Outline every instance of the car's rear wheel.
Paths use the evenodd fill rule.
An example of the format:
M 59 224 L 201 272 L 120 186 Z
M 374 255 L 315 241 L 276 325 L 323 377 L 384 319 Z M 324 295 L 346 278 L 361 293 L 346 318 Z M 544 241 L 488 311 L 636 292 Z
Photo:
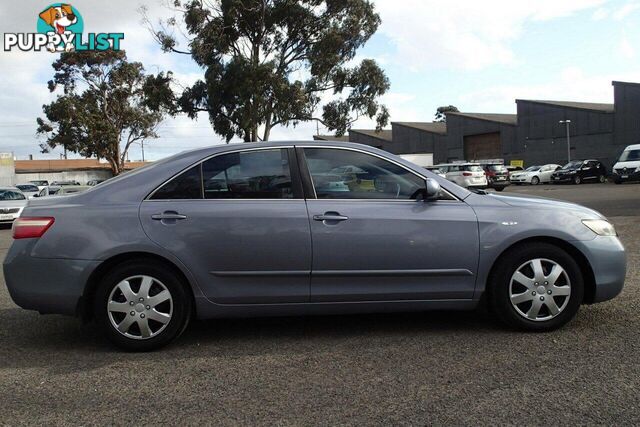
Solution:
M 164 346 L 179 336 L 187 326 L 191 313 L 191 299 L 185 284 L 179 275 L 159 262 L 143 260 L 133 260 L 118 265 L 103 277 L 95 293 L 94 306 L 95 319 L 110 341 L 119 347 L 129 351 L 149 351 Z
M 600 175 L 599 178 L 599 182 L 601 183 L 605 183 L 606 179 L 607 178 L 603 175 Z
M 506 325 L 519 329 L 533 331 L 548 331 L 561 327 L 575 317 L 583 298 L 584 290 L 583 278 L 579 267 L 576 262 L 567 252 L 556 246 L 546 243 L 535 243 L 517 247 L 505 254 L 495 267 L 489 281 L 488 288 L 492 310 Z
M 531 181 L 531 184 L 534 185 L 538 185 L 540 182 L 539 178 L 536 176 L 534 176 Z
M 577 185 L 581 184 L 581 177 L 577 175 L 573 178 L 573 183 Z

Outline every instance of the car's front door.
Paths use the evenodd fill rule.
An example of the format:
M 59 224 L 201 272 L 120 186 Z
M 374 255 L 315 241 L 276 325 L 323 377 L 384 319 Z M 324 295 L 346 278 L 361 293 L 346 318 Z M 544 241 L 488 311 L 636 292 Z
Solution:
M 311 264 L 311 245 L 310 228 L 293 149 L 270 148 L 226 153 L 210 158 L 182 173 L 155 191 L 141 206 L 140 216 L 144 229 L 151 239 L 174 254 L 196 277 L 205 296 L 214 302 L 225 304 L 296 302 L 308 302 Z
M 368 301 L 452 299 L 469 299 L 473 294 L 478 263 L 479 244 L 477 219 L 474 211 L 465 203 L 444 192 L 441 200 L 417 201 L 416 196 L 425 185 L 424 178 L 398 164 L 373 154 L 350 149 L 309 147 L 299 150 L 299 158 L 306 158 L 301 168 L 309 181 L 306 187 L 313 187 L 313 194 L 307 200 L 312 233 L 313 253 L 311 292 L 311 301 Z M 347 165 L 352 173 L 340 174 Z
M 594 179 L 598 177 L 599 171 L 597 167 L 596 166 L 596 162 L 592 161 L 585 161 L 581 169 L 582 173 L 582 176 L 583 180 L 590 180 Z

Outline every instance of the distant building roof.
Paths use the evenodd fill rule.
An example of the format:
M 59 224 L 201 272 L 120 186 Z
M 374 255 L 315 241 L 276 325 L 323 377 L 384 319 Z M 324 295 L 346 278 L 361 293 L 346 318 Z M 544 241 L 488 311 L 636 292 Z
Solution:
M 614 110 L 614 104 L 602 103 L 575 102 L 569 101 L 538 100 L 528 100 L 522 99 L 520 100 L 516 100 L 516 102 L 527 102 L 550 105 L 555 106 L 569 108 L 592 110 L 596 111 L 613 112 Z
M 446 134 L 446 123 L 442 122 L 392 122 L 392 125 L 398 125 L 417 129 L 422 130 L 433 133 L 442 134 Z
M 313 139 L 315 140 L 326 141 L 339 141 L 348 142 L 349 140 L 348 135 L 339 136 L 331 135 L 313 135 Z
M 109 163 L 103 163 L 95 159 L 54 159 L 52 160 L 16 160 L 14 163 L 16 173 L 41 172 L 58 172 L 76 170 L 92 170 L 99 169 L 110 170 Z M 125 162 L 125 170 L 133 169 L 144 165 L 148 162 Z
M 446 112 L 445 115 L 455 115 L 467 117 L 475 119 L 508 124 L 513 125 L 517 125 L 517 114 L 507 114 L 485 113 L 478 113 L 456 112 Z
M 392 141 L 392 130 L 384 130 L 378 131 L 374 130 L 358 129 L 350 129 L 350 133 L 358 133 L 366 135 L 375 138 L 385 141 Z

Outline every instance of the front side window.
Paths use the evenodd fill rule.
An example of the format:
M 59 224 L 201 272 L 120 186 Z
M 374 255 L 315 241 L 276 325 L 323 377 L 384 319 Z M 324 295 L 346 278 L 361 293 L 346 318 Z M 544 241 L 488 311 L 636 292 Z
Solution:
M 282 199 L 293 198 L 293 190 L 287 149 L 275 149 L 271 150 L 260 150 L 231 153 L 214 157 L 202 163 L 204 190 L 204 198 L 209 199 L 234 198 L 261 199 Z
M 417 197 L 417 193 L 425 186 L 424 179 L 395 164 L 372 155 L 348 150 L 317 148 L 305 148 L 304 152 L 315 190 L 317 198 L 322 199 L 388 199 L 409 200 Z

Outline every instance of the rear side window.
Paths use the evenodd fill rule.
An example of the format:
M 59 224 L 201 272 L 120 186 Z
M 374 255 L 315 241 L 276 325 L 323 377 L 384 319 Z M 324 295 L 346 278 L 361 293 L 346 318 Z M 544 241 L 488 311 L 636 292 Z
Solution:
M 155 200 L 180 199 L 202 199 L 202 191 L 201 168 L 200 163 L 171 180 L 155 191 L 151 198 Z
M 155 191 L 151 198 L 157 200 L 191 199 L 286 199 L 294 197 L 287 149 L 282 149 L 237 152 L 216 156 L 199 164 L 184 172 Z
M 294 197 L 290 171 L 288 153 L 286 149 L 274 149 L 272 150 L 260 150 L 231 153 L 214 157 L 204 162 L 202 166 L 204 189 L 204 199 L 235 199 L 239 198 L 254 199 L 288 199 Z

